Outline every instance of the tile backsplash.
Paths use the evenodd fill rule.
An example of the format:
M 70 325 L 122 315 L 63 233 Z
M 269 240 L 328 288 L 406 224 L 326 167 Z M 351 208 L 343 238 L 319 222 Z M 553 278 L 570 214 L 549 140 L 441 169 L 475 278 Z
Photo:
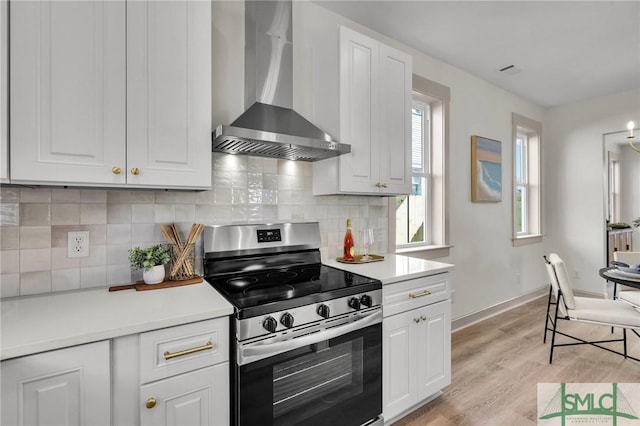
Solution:
M 320 221 L 323 259 L 340 256 L 346 218 L 353 218 L 354 232 L 368 224 L 375 228 L 376 242 L 372 252 L 385 252 L 387 245 L 388 213 L 387 198 L 362 196 L 313 196 L 311 192 L 313 163 L 213 153 L 213 190 L 198 192 L 155 190 L 47 188 L 31 188 L 8 186 L 0 187 L 0 298 L 127 283 L 141 278 L 141 272 L 129 268 L 128 250 L 133 247 L 166 242 L 157 224 L 175 222 L 185 236 L 192 223 L 216 224 L 250 222 L 295 221 Z M 67 258 L 67 232 L 90 231 L 90 256 L 82 258 Z M 197 245 L 196 271 L 200 273 L 202 244 L 201 238 Z

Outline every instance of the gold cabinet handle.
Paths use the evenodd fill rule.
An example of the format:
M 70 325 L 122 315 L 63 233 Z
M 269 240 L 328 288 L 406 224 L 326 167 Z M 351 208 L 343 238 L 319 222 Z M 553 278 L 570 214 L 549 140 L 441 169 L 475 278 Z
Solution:
M 139 168 L 135 168 L 135 167 L 131 169 L 131 173 L 136 176 L 139 175 L 140 171 Z
M 112 173 L 116 175 L 119 175 L 121 172 L 121 168 L 118 166 L 114 166 L 112 169 Z
M 426 315 L 425 317 L 424 315 L 420 317 L 421 320 L 426 321 L 427 317 L 426 319 Z
M 426 289 L 418 293 L 415 293 L 409 294 L 410 299 L 411 298 L 417 298 L 429 295 L 431 294 L 431 291 L 428 289 Z
M 155 398 L 151 397 L 146 401 L 146 408 L 151 409 L 155 407 L 157 402 Z
M 204 345 L 197 347 L 173 353 L 171 353 L 168 351 L 164 352 L 164 356 L 165 360 L 169 360 L 173 358 L 187 355 L 206 350 L 212 349 L 214 344 L 210 341 Z

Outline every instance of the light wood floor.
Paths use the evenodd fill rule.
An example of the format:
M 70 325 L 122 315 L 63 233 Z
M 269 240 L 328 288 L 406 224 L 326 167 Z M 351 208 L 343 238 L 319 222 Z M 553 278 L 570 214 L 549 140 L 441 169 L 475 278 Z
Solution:
M 523 426 L 536 424 L 537 383 L 640 383 L 640 362 L 625 359 L 621 356 L 587 345 L 555 348 L 553 365 L 548 364 L 550 338 L 543 344 L 544 323 L 546 308 L 546 296 L 514 309 L 461 330 L 452 335 L 452 384 L 444 389 L 443 395 L 397 422 L 394 426 L 457 425 Z M 606 339 L 611 336 L 609 328 L 561 320 L 560 329 L 588 340 Z M 640 358 L 640 339 L 632 333 L 627 333 L 629 354 Z M 616 343 L 609 347 L 622 351 L 622 343 Z M 556 342 L 570 342 L 567 338 L 560 336 Z M 616 330 L 616 335 L 620 336 L 622 331 Z

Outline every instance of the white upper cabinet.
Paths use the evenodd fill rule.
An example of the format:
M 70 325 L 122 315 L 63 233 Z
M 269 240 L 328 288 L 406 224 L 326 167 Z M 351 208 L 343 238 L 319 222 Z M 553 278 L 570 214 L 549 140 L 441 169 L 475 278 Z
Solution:
M 211 2 L 194 0 L 190 1 L 132 1 L 127 3 L 127 153 L 128 183 L 136 185 L 160 185 L 177 187 L 211 187 Z M 131 172 L 138 168 L 138 175 Z
M 7 71 L 8 49 L 8 19 L 7 0 L 0 0 L 0 182 L 8 182 L 9 173 L 8 164 L 9 166 L 8 152 L 8 131 L 7 127 L 8 109 L 8 99 L 7 95 L 8 89 L 8 75 Z
M 14 182 L 41 182 L 115 184 L 125 184 L 125 175 L 112 173 L 114 167 L 125 168 L 125 12 L 124 2 L 75 2 L 12 2 L 10 10 L 11 31 L 10 44 L 11 177 Z
M 78 1 L 65 2 L 44 1 L 40 2 L 13 2 L 10 9 L 11 31 L 10 69 L 11 111 L 11 182 L 74 185 L 179 188 L 209 188 L 211 183 L 210 125 L 211 115 L 210 65 L 211 21 L 210 4 L 206 2 Z
M 351 146 L 351 153 L 314 163 L 314 175 L 313 190 L 316 195 L 342 193 L 388 195 L 411 193 L 410 166 L 411 135 L 410 131 L 412 75 L 411 56 L 345 27 L 340 27 L 339 44 L 339 129 L 338 140 Z M 316 108 L 320 112 L 326 109 Z

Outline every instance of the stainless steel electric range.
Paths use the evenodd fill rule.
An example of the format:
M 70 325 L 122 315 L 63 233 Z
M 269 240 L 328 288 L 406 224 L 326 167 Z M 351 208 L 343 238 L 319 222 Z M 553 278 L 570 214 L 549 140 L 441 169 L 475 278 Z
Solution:
M 381 281 L 326 266 L 321 263 L 319 226 L 317 222 L 303 223 L 257 224 L 206 227 L 204 235 L 204 278 L 234 305 L 235 311 L 231 326 L 232 351 L 231 358 L 232 420 L 234 425 L 330 425 L 353 426 L 382 424 L 382 286 Z

